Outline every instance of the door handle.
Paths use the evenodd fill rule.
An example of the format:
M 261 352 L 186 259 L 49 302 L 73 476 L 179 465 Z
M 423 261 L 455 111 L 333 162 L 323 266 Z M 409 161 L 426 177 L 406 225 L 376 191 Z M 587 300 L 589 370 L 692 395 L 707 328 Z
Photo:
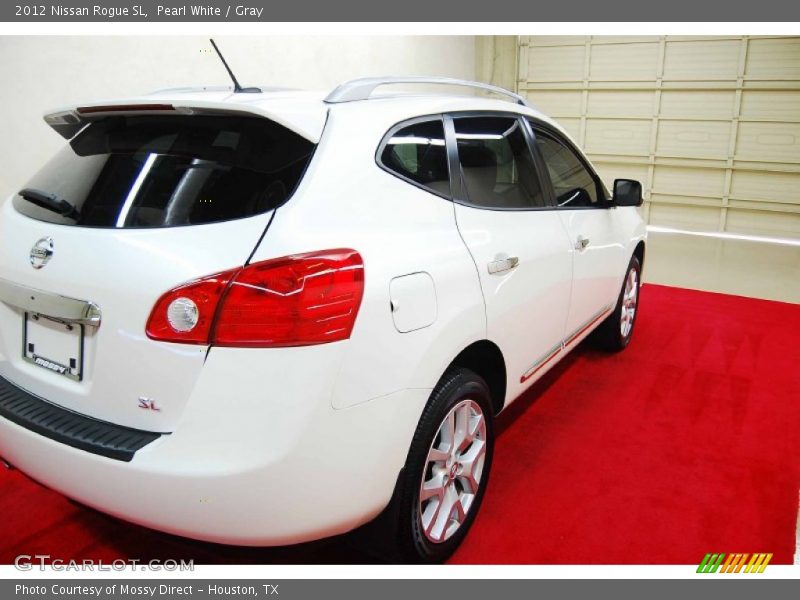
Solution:
M 576 250 L 583 250 L 589 245 L 590 241 L 589 239 L 582 236 L 578 236 L 577 240 L 574 246 Z
M 508 258 L 492 261 L 488 263 L 488 272 L 491 274 L 495 274 L 509 271 L 517 267 L 519 263 L 519 257 L 508 257 Z

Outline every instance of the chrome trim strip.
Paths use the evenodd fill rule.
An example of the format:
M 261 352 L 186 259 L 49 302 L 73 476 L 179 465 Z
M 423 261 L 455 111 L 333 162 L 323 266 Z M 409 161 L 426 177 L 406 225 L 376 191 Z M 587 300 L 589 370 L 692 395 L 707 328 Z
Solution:
M 611 312 L 613 305 L 608 305 L 594 315 L 581 326 L 579 327 L 562 342 L 564 347 L 568 346 L 578 337 L 599 320 Z
M 94 302 L 76 299 L 17 284 L 0 278 L 0 301 L 24 311 L 41 315 L 67 323 L 78 324 L 99 327 L 101 322 L 101 311 L 99 306 Z
M 523 383 L 529 379 L 538 371 L 565 349 L 579 336 L 596 322 L 610 313 L 613 308 L 611 304 L 602 309 L 578 328 L 569 336 L 565 338 L 555 346 L 549 350 L 529 367 L 520 378 L 520 383 Z
M 520 383 L 524 383 L 528 379 L 559 353 L 563 350 L 563 342 L 558 342 L 560 343 L 549 350 L 541 357 L 524 373 L 520 379 Z

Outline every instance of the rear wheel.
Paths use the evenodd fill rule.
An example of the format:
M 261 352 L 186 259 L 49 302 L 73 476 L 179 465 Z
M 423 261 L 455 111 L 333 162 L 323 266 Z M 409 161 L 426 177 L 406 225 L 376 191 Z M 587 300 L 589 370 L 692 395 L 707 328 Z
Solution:
M 638 257 L 633 256 L 629 264 L 616 307 L 612 313 L 596 330 L 593 335 L 595 342 L 601 347 L 610 351 L 619 351 L 627 347 L 632 337 L 638 309 L 641 274 L 641 267 Z
M 489 388 L 482 378 L 467 369 L 456 369 L 446 374 L 434 390 L 421 418 L 412 442 L 403 476 L 400 480 L 397 543 L 401 559 L 413 562 L 441 562 L 451 555 L 465 537 L 477 514 L 487 485 L 492 460 L 494 436 Z

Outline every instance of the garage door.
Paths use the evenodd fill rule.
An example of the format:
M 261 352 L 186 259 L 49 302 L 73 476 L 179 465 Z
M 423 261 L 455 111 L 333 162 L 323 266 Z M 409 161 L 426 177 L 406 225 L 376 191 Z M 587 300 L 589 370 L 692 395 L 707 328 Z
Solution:
M 645 215 L 650 224 L 686 229 L 800 238 L 800 37 L 572 37 L 520 37 L 518 89 L 536 106 L 559 121 L 585 149 L 609 185 L 616 176 L 639 179 L 645 187 Z

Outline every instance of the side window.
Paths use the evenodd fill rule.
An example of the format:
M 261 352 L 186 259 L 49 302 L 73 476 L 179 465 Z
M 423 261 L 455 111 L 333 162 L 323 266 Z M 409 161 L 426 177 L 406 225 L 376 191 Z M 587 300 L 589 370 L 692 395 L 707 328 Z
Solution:
M 558 207 L 570 208 L 600 206 L 598 192 L 598 185 L 591 173 L 586 169 L 581 161 L 571 149 L 547 134 L 537 130 L 535 132 L 536 144 L 546 164 L 553 186 Z
M 388 139 L 379 159 L 385 168 L 426 188 L 440 195 L 450 196 L 449 174 L 443 122 L 439 119 L 412 124 L 398 130 Z
M 454 121 L 459 159 L 468 201 L 478 207 L 522 209 L 547 206 L 530 150 L 518 119 L 511 117 L 493 117 L 456 117 Z

